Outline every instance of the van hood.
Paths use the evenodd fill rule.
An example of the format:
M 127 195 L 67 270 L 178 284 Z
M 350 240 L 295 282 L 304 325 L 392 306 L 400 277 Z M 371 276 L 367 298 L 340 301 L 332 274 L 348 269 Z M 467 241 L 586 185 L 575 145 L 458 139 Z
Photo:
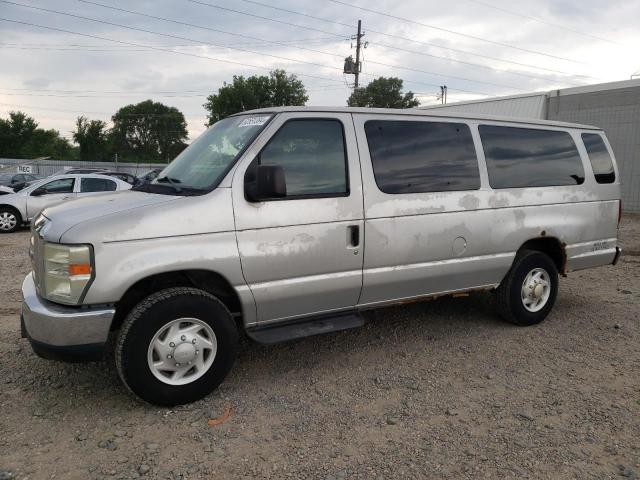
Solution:
M 41 232 L 48 241 L 58 242 L 66 231 L 83 222 L 118 213 L 128 212 L 150 206 L 172 202 L 183 197 L 157 194 L 127 190 L 94 195 L 61 203 L 44 209 L 41 213 L 50 221 L 45 229 Z

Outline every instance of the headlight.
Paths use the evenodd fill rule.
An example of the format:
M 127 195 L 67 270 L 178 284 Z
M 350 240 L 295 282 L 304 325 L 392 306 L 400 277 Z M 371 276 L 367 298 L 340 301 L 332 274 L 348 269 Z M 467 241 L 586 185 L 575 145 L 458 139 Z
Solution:
M 67 245 L 47 243 L 44 246 L 44 296 L 49 300 L 61 303 L 75 305 L 79 303 L 90 283 L 93 277 L 91 257 L 91 247 L 87 245 Z

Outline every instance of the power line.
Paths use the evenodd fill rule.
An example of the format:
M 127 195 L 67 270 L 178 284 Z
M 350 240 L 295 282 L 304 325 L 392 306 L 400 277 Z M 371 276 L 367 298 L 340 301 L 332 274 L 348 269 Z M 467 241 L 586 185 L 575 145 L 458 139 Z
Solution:
M 37 7 L 7 0 L 0 0 L 0 2 L 55 14 L 67 16 L 123 28 L 131 30 L 199 43 L 202 41 L 185 37 L 133 27 L 116 23 L 45 8 Z M 298 63 L 306 64 L 322 68 L 342 71 L 342 68 L 302 60 L 298 60 L 287 57 L 280 56 L 227 46 L 223 46 L 216 44 L 209 44 L 222 47 L 263 56 L 267 56 L 278 59 Z M 201 56 L 162 48 L 147 46 L 151 49 L 212 59 L 219 61 L 223 60 L 205 56 Z M 475 94 L 486 95 L 486 93 L 477 91 L 452 87 L 452 90 Z M 304 74 L 299 74 L 302 76 L 332 80 L 341 83 L 340 80 L 335 79 Z M 457 78 L 453 76 L 424 71 L 421 73 L 427 73 L 450 78 Z M 411 82 L 427 86 L 437 87 L 438 85 L 415 81 Z M 482 83 L 488 83 L 490 82 L 477 81 L 468 79 L 461 77 L 456 77 L 461 80 Z M 117 41 L 118 43 L 146 47 L 129 42 Z M 138 14 L 144 16 L 150 16 L 150 15 L 126 10 L 127 13 Z M 518 88 L 504 85 L 492 84 L 495 86 L 511 88 Z M 187 24 L 190 26 L 207 29 L 207 27 L 203 27 L 193 24 Z M 115 41 L 104 37 L 92 36 L 90 37 Z M 104 6 L 96 3 L 85 0 L 78 0 L 84 2 Z M 240 64 L 242 63 L 225 60 L 223 62 Z M 407 69 L 403 67 L 397 67 L 386 64 L 388 67 Z M 45 28 L 56 29 L 52 27 L 44 27 L 40 25 L 35 25 Z M 106 8 L 114 8 L 118 10 L 123 10 L 118 8 L 106 6 Z M 162 20 L 167 20 L 161 17 L 153 17 Z M 370 76 L 376 76 L 372 74 L 366 74 Z M 56 30 L 63 31 L 61 28 Z M 76 32 L 67 32 L 68 33 L 78 33 Z M 245 65 L 254 66 L 247 64 L 241 64 Z M 257 68 L 265 68 L 259 67 L 253 66 Z
M 263 70 L 271 71 L 271 68 L 240 62 L 229 60 L 225 60 L 209 56 L 179 51 L 147 45 L 140 44 L 89 34 L 48 26 L 27 22 L 9 19 L 0 17 L 0 21 L 2 21 L 50 30 L 65 33 L 71 34 L 123 44 L 153 50 L 171 53 L 173 54 L 211 60 L 218 62 L 231 64 Z M 294 72 L 296 75 L 310 78 L 333 81 L 341 83 L 343 81 L 333 78 Z
M 367 28 L 368 32 L 399 40 L 412 42 L 420 45 L 438 48 L 454 52 L 518 66 L 536 69 L 564 75 L 573 75 L 573 74 L 560 70 L 547 68 L 531 64 L 503 59 L 478 53 L 428 42 L 419 41 L 415 39 L 374 30 Z M 512 74 L 547 80 L 546 78 L 524 73 L 512 72 L 450 58 L 407 49 L 391 45 L 381 43 L 376 41 L 374 44 L 387 48 L 441 59 L 449 61 Z M 252 0 L 239 0 L 252 4 L 320 21 L 331 24 L 352 28 L 352 25 L 329 19 L 324 18 L 293 10 L 275 6 Z M 185 0 L 195 3 L 218 9 L 287 25 L 306 30 L 310 28 L 302 25 L 262 16 L 257 16 L 253 14 L 223 7 L 218 5 L 194 0 Z M 314 28 L 313 30 L 329 34 L 332 33 Z M 574 75 L 589 78 L 595 78 L 581 75 Z M 369 44 L 373 43 L 369 40 Z
M 202 41 L 176 35 L 148 30 L 107 21 L 60 11 L 9 1 L 11 0 L 0 0 L 0 2 L 21 7 L 57 14 L 117 27 L 139 32 L 163 36 L 176 39 L 190 41 L 196 43 L 200 43 Z M 209 43 L 209 45 L 215 46 L 257 55 L 266 56 L 282 60 L 310 65 L 322 68 L 334 70 L 342 70 L 336 67 L 300 60 L 298 60 L 287 57 L 260 52 L 224 45 Z M 89 2 L 86 0 L 78 0 L 85 3 L 90 3 L 102 6 L 93 2 Z M 186 24 L 183 22 L 168 20 L 177 23 Z M 153 17 L 153 16 L 145 14 L 138 14 L 144 16 Z M 160 16 L 154 18 L 162 19 Z M 116 7 L 107 7 L 111 9 Z M 138 12 L 129 12 L 136 14 Z M 199 27 L 208 29 L 207 27 Z
M 130 10 L 114 7 L 89 0 L 78 0 L 78 1 L 129 14 L 182 25 L 231 35 L 235 35 L 256 40 L 274 44 L 281 44 L 277 41 L 272 41 L 256 37 L 224 31 L 187 22 L 184 22 Z M 374 61 L 369 61 L 368 63 L 425 74 L 450 78 L 471 82 L 512 89 L 522 91 L 527 91 L 524 89 L 508 85 L 445 74 L 406 67 L 385 63 Z M 297 47 L 298 49 L 332 56 L 342 58 L 342 56 L 329 52 L 303 47 Z M 338 69 L 337 67 L 333 67 L 328 65 L 324 65 L 325 68 Z M 317 66 L 321 64 L 311 63 L 312 65 Z M 287 58 L 277 56 L 275 58 Z M 151 32 L 146 29 L 145 32 Z
M 466 0 L 470 2 L 512 15 L 536 21 L 537 22 L 545 24 L 552 27 L 564 30 L 580 35 L 616 45 L 622 45 L 621 43 L 591 34 L 587 33 L 554 23 L 538 17 L 522 13 L 501 7 L 494 5 L 490 3 L 478 0 Z
M 480 37 L 455 31 L 450 29 L 435 26 L 414 20 L 361 6 L 348 3 L 341 0 L 327 0 L 331 2 L 342 5 L 398 20 L 409 23 L 464 37 L 488 43 L 529 53 L 574 63 L 584 64 L 584 62 L 579 61 L 534 50 L 532 50 L 516 46 L 501 42 L 494 41 Z
M 110 96 L 101 95 L 68 94 L 57 94 L 45 93 L 41 94 L 37 93 L 8 93 L 0 92 L 0 96 L 18 96 L 41 97 L 75 98 L 113 98 L 144 95 L 147 94 L 129 93 L 124 93 L 116 95 L 108 95 Z M 169 98 L 200 98 L 210 94 L 192 94 L 188 95 L 184 94 L 158 94 L 154 96 Z
M 5 106 L 16 108 L 20 108 L 37 110 L 52 111 L 70 113 L 74 113 L 98 115 L 102 115 L 113 116 L 114 113 L 75 110 L 51 108 L 47 107 L 34 106 L 30 105 L 20 105 L 5 103 L 0 103 L 0 105 Z M 123 116 L 175 116 L 175 113 L 171 114 L 156 114 L 150 113 L 148 114 L 126 114 Z M 201 114 L 181 113 L 186 117 L 193 118 L 198 117 L 206 117 L 206 114 Z
M 166 94 L 206 94 L 206 93 L 194 90 L 174 91 L 129 91 L 97 90 L 72 90 L 50 89 L 39 89 L 17 88 L 12 88 L 0 87 L 1 90 L 17 91 L 36 92 L 64 93 L 75 94 L 77 93 L 82 94 L 90 93 L 111 94 L 155 94 L 159 95 Z
M 101 51 L 114 52 L 138 52 L 142 50 L 126 46 L 110 45 L 65 44 L 33 44 L 11 43 L 0 43 L 0 48 L 24 50 L 40 50 L 63 51 L 88 51 L 97 52 Z M 279 41 L 276 43 L 285 46 L 291 46 L 321 43 L 327 43 L 328 40 L 337 40 L 333 37 L 330 38 L 302 40 Z M 165 48 L 181 48 L 208 47 L 211 45 L 202 44 L 198 45 L 190 44 L 175 44 L 171 45 L 154 45 Z M 252 42 L 242 42 L 236 43 L 234 45 L 263 47 L 265 42 L 275 42 L 273 41 L 261 41 L 260 43 Z M 243 35 L 227 32 L 231 35 Z M 346 37 L 342 40 L 349 40 Z

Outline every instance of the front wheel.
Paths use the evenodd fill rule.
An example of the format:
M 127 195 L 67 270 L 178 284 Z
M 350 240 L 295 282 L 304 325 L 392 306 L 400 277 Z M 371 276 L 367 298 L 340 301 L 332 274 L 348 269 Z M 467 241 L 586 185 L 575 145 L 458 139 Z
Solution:
M 163 406 L 172 406 L 192 402 L 209 394 L 223 381 L 235 361 L 238 336 L 237 328 L 228 309 L 213 295 L 195 288 L 178 287 L 164 290 L 153 294 L 141 301 L 128 315 L 119 333 L 115 350 L 116 365 L 121 379 L 132 392 L 147 402 Z
M 517 325 L 528 326 L 540 323 L 546 318 L 552 308 L 556 298 L 558 289 L 558 274 L 555 264 L 546 254 L 536 251 L 523 251 L 518 254 L 511 268 L 497 289 L 496 294 L 497 304 L 499 312 L 504 319 Z

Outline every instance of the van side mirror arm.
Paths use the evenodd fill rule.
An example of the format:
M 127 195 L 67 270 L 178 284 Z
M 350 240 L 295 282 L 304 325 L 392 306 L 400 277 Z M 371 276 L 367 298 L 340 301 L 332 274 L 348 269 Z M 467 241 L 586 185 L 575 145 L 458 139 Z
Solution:
M 248 200 L 253 202 L 257 202 L 269 199 L 280 198 L 286 197 L 286 182 L 284 169 L 278 165 L 257 165 L 255 172 L 256 173 L 255 182 L 249 182 L 245 183 L 245 195 Z

